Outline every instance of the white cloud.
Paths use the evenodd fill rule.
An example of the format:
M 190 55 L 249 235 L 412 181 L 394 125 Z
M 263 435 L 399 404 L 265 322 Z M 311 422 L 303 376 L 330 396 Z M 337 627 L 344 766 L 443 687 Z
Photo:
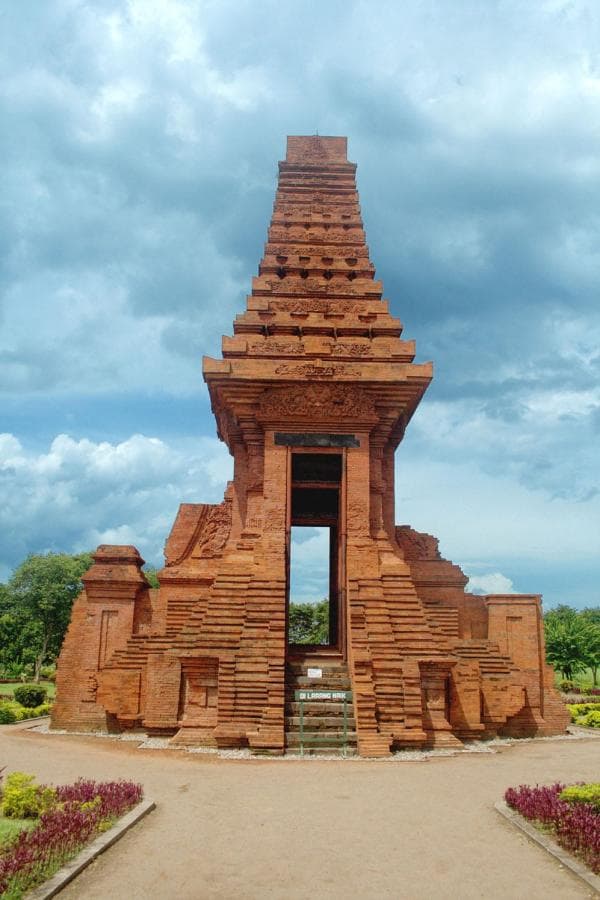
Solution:
M 0 468 L 4 470 L 9 469 L 14 469 L 21 465 L 23 461 L 22 452 L 22 447 L 20 442 L 13 434 L 0 434 Z
M 216 439 L 200 438 L 192 449 L 170 446 L 157 438 L 135 435 L 117 444 L 73 439 L 65 434 L 57 436 L 46 453 L 28 453 L 12 435 L 0 435 L 0 491 L 3 501 L 0 511 L 0 529 L 3 535 L 1 566 L 3 577 L 30 552 L 60 551 L 75 552 L 92 549 L 99 543 L 133 543 L 149 561 L 160 564 L 163 547 L 180 502 L 220 502 L 227 478 L 231 476 L 231 464 L 226 449 Z
M 450 392 L 439 383 L 444 374 L 438 374 L 432 390 L 433 398 L 426 396 L 409 428 L 408 439 L 437 461 L 467 463 L 490 474 L 520 482 L 528 488 L 542 490 L 553 496 L 582 500 L 592 497 L 600 491 L 599 471 L 595 461 L 598 423 L 600 415 L 599 356 L 594 340 L 595 326 L 593 321 L 588 322 L 589 334 L 585 335 L 581 321 L 556 312 L 543 326 L 548 337 L 543 356 L 537 360 L 512 358 L 488 372 L 484 367 L 485 349 L 476 345 L 472 356 L 480 356 L 479 371 L 467 373 Z M 433 399 L 440 386 L 443 399 Z
M 324 598 L 329 596 L 329 528 L 295 527 L 292 529 L 291 562 L 290 597 L 294 602 L 317 602 Z
M 467 591 L 477 594 L 507 594 L 516 593 L 512 580 L 503 575 L 499 572 L 495 572 L 483 575 L 470 575 L 466 588 Z
M 590 559 L 599 531 L 597 440 L 600 421 L 600 322 L 597 311 L 599 165 L 597 131 L 600 76 L 596 43 L 600 10 L 585 0 L 476 4 L 382 0 L 373 16 L 363 0 L 335 0 L 298 22 L 298 8 L 271 0 L 249 3 L 124 0 L 96 3 L 50 0 L 42 4 L 4 4 L 0 107 L 4 189 L 0 196 L 1 391 L 22 414 L 1 427 L 16 434 L 0 445 L 6 503 L 5 559 L 49 546 L 87 546 L 105 534 L 145 535 L 145 553 L 157 553 L 178 503 L 222 479 L 230 463 L 222 449 L 165 439 L 157 445 L 128 435 L 144 430 L 135 398 L 152 392 L 181 397 L 198 388 L 200 354 L 219 355 L 220 335 L 229 332 L 258 265 L 272 204 L 277 167 L 287 133 L 348 133 L 351 159 L 357 161 L 361 198 L 373 260 L 420 359 L 434 358 L 437 379 L 412 424 L 399 456 L 400 510 L 408 506 L 411 520 L 451 543 L 455 558 L 490 558 L 497 550 Z M 64 439 L 38 455 L 23 448 L 40 444 L 39 421 L 22 422 L 41 396 L 49 413 L 75 393 L 100 407 L 132 397 L 124 439 L 110 443 Z
M 600 494 L 585 502 L 575 502 L 559 497 L 553 497 L 540 490 L 532 490 L 506 476 L 485 474 L 471 462 L 442 462 L 422 458 L 418 453 L 404 452 L 401 446 L 396 459 L 396 519 L 398 523 L 407 523 L 419 530 L 435 534 L 439 538 L 442 555 L 461 565 L 466 560 L 476 559 L 493 565 L 494 560 L 523 559 L 536 560 L 540 568 L 560 557 L 583 566 L 596 560 L 600 554 Z

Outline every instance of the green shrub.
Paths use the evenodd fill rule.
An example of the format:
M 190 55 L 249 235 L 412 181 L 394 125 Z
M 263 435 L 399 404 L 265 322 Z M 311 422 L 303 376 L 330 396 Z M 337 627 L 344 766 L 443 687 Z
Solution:
M 14 689 L 14 697 L 16 701 L 26 708 L 34 708 L 45 702 L 47 697 L 47 689 L 41 685 L 20 685 Z
M 5 704 L 5 708 L 7 708 L 14 717 L 13 721 L 17 722 L 29 717 L 29 710 L 14 701 L 10 701 Z
M 49 715 L 52 708 L 52 703 L 44 703 L 32 708 L 27 708 L 14 701 L 8 701 L 0 704 L 0 724 L 10 724 L 42 716 Z
M 36 818 L 42 813 L 47 811 L 54 805 L 56 792 L 53 788 L 35 785 L 34 776 L 19 772 L 13 772 L 6 777 L 3 791 L 2 806 L 2 813 L 8 818 Z
M 13 708 L 13 704 L 0 703 L 0 725 L 7 724 L 14 724 L 17 720 L 17 716 Z
M 29 709 L 30 718 L 44 716 L 46 716 L 50 714 L 52 707 L 52 703 L 46 702 L 30 710 Z
M 560 691 L 567 693 L 572 692 L 576 690 L 576 686 L 573 681 L 569 680 L 563 680 L 560 685 Z
M 583 785 L 576 785 L 565 788 L 560 795 L 560 799 L 572 803 L 589 803 L 600 811 L 600 783 L 591 783 Z
M 15 715 L 18 722 L 23 721 L 31 717 L 31 710 L 18 704 L 15 702 L 12 706 Z
M 576 724 L 587 727 L 592 728 L 600 728 L 600 711 L 590 711 L 585 715 L 580 717 L 576 720 Z
M 567 708 L 571 716 L 571 721 L 576 722 L 581 716 L 587 716 L 588 713 L 600 711 L 600 703 L 588 702 L 587 703 L 571 704 L 567 704 Z
M 571 718 L 572 722 L 578 725 L 594 728 L 600 728 L 600 703 L 582 703 L 567 705 Z

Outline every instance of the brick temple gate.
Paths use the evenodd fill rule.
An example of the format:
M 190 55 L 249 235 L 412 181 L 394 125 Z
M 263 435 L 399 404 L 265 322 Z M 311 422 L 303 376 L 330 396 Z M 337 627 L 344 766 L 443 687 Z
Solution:
M 348 693 L 352 700 L 349 735 L 361 755 L 381 756 L 399 747 L 452 746 L 472 738 L 504 734 L 522 735 L 560 733 L 568 724 L 564 706 L 553 690 L 553 671 L 545 665 L 540 597 L 516 595 L 480 597 L 465 593 L 466 578 L 458 567 L 440 557 L 435 538 L 395 524 L 394 453 L 432 377 L 431 364 L 414 364 L 415 342 L 401 340 L 402 325 L 389 312 L 365 242 L 355 181 L 355 165 L 347 161 L 345 137 L 289 137 L 266 247 L 245 311 L 235 319 L 233 336 L 223 338 L 222 359 L 204 359 L 204 370 L 219 434 L 234 458 L 234 476 L 220 505 L 182 504 L 167 543 L 159 591 L 148 587 L 135 547 L 100 546 L 76 604 L 59 663 L 53 725 L 68 728 L 140 729 L 172 736 L 173 742 L 281 753 L 298 745 L 297 691 L 310 688 Z M 289 594 L 290 529 L 298 524 L 326 527 L 330 536 L 329 645 L 317 648 L 290 646 L 286 635 Z M 335 745 L 340 731 L 340 710 L 322 701 L 305 730 Z

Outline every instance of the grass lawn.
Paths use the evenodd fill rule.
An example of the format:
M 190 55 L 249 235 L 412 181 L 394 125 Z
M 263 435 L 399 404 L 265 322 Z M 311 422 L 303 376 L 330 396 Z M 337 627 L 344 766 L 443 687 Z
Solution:
M 0 696 L 5 695 L 11 695 L 12 700 L 12 695 L 15 688 L 20 686 L 24 683 L 20 681 L 14 681 L 16 682 L 0 683 Z M 55 698 L 56 688 L 55 684 L 53 682 L 41 681 L 40 686 L 46 687 L 48 700 L 51 701 Z M 24 682 L 31 685 L 34 682 Z
M 22 830 L 31 828 L 35 823 L 35 819 L 16 819 L 6 818 L 0 813 L 0 851 L 3 845 L 9 841 Z

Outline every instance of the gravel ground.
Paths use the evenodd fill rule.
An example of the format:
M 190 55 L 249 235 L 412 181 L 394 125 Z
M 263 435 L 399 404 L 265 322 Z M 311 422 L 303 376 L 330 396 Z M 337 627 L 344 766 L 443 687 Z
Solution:
M 70 732 L 51 728 L 47 717 L 43 723 L 31 728 L 35 731 L 43 734 L 62 735 L 75 735 L 115 741 L 136 743 L 138 750 L 159 750 L 182 751 L 194 754 L 212 754 L 221 759 L 257 759 L 256 755 L 248 749 L 219 750 L 206 747 L 177 747 L 171 744 L 171 738 L 151 737 L 140 731 L 117 734 L 105 732 Z M 401 750 L 388 757 L 372 759 L 378 763 L 421 760 L 429 758 L 453 756 L 467 753 L 494 753 L 513 745 L 521 745 L 533 739 L 499 738 L 490 740 L 469 742 L 462 748 L 418 750 Z M 275 762 L 318 760 L 350 761 L 356 758 L 352 755 L 341 759 L 339 754 L 334 754 L 302 755 L 298 752 L 289 752 L 282 757 L 272 757 Z M 534 739 L 538 741 L 571 741 L 597 736 L 590 729 L 571 725 L 566 734 Z M 600 740 L 600 731 L 597 735 Z
M 50 733 L 41 727 L 8 726 L 0 729 L 0 765 L 35 773 L 39 779 L 55 783 L 70 781 L 81 775 L 101 779 L 125 777 L 143 782 L 147 796 L 157 801 L 157 810 L 99 859 L 61 894 L 61 900 L 168 898 L 187 900 L 283 898 L 319 900 L 366 898 L 493 898 L 540 900 L 592 897 L 590 890 L 500 818 L 492 807 L 509 785 L 600 779 L 600 736 L 580 731 L 568 738 L 486 744 L 481 752 L 464 752 L 452 755 L 404 754 L 387 763 L 377 760 L 269 759 L 225 758 L 220 754 L 158 749 L 139 752 L 140 734 L 133 740 Z

